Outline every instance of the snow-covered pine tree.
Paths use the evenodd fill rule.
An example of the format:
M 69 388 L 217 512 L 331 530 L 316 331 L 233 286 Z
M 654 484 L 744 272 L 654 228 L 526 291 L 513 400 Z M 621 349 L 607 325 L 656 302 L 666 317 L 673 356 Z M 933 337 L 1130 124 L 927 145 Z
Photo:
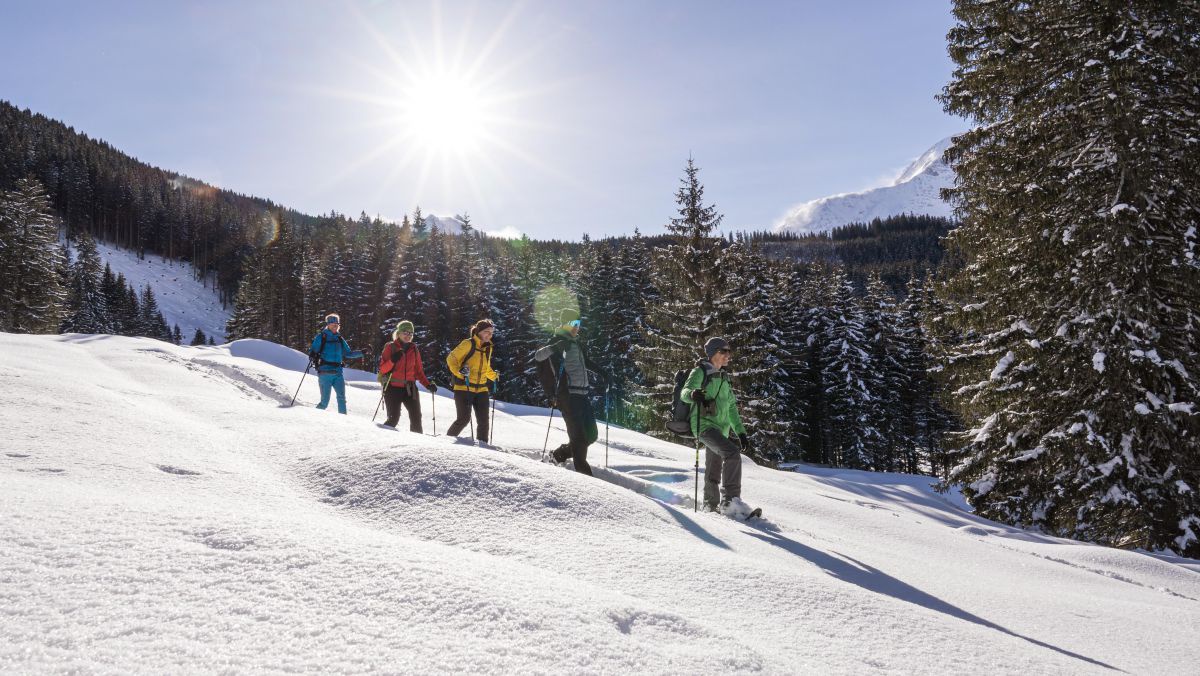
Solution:
M 61 332 L 86 333 L 112 333 L 112 325 L 101 286 L 102 276 L 101 262 L 95 241 L 88 232 L 81 232 L 78 237 L 75 248 L 77 257 L 71 267 L 71 279 L 69 311 L 61 327 Z
M 770 329 L 778 360 L 777 371 L 774 379 L 778 394 L 774 403 L 778 423 L 786 427 L 781 441 L 782 460 L 801 460 L 811 433 L 808 428 L 808 419 L 813 401 L 808 373 L 809 350 L 808 339 L 809 308 L 805 290 L 805 281 L 796 265 L 790 262 L 781 262 L 769 268 L 773 281 L 769 288 L 768 300 Z
M 51 333 L 57 331 L 67 309 L 67 290 L 59 280 L 58 269 L 63 263 L 57 240 L 57 229 L 48 198 L 40 183 L 33 179 L 23 179 L 17 182 L 14 190 L 0 194 L 0 286 L 4 291 L 0 296 L 0 330 L 21 333 Z
M 872 425 L 880 431 L 881 444 L 872 449 L 872 468 L 881 471 L 897 471 L 901 455 L 911 447 L 911 438 L 904 432 L 911 412 L 902 410 L 902 398 L 908 390 L 909 382 L 902 363 L 900 339 L 898 334 L 896 300 L 877 271 L 868 275 L 863 303 L 865 317 L 866 335 L 870 344 L 873 399 L 878 404 L 871 409 L 876 417 Z
M 948 238 L 965 264 L 943 288 L 955 325 L 974 334 L 945 363 L 956 393 L 955 406 L 971 428 L 959 438 L 959 463 L 950 474 L 981 516 L 1109 545 L 1172 550 L 1200 557 L 1200 292 L 1196 237 L 1200 224 L 1200 170 L 1196 115 L 1200 107 L 1200 6 L 1195 2 L 1049 0 L 1041 2 L 956 0 L 948 47 L 957 69 L 941 97 L 946 111 L 968 117 L 979 126 L 958 138 L 948 155 L 959 180 L 951 195 L 962 224 Z
M 460 327 L 469 326 L 480 319 L 484 318 L 487 306 L 483 298 L 485 279 L 484 265 L 482 257 L 480 235 L 472 226 L 468 213 L 456 216 L 461 225 L 461 234 L 457 236 L 446 236 L 447 245 L 452 247 L 449 269 L 449 295 L 447 299 L 452 325 Z
M 676 196 L 677 214 L 667 225 L 667 231 L 676 238 L 674 243 L 655 252 L 652 258 L 652 281 L 660 301 L 647 307 L 644 329 L 644 344 L 637 347 L 635 359 L 646 380 L 642 395 L 647 401 L 647 414 L 650 434 L 665 435 L 665 423 L 668 418 L 675 371 L 693 366 L 702 354 L 702 346 L 708 338 L 721 335 L 725 328 L 719 324 L 716 303 L 720 297 L 724 278 L 720 265 L 723 241 L 713 235 L 722 218 L 715 206 L 704 203 L 704 188 L 698 177 L 699 169 L 689 156 Z
M 879 425 L 879 402 L 876 394 L 879 390 L 871 356 L 872 344 L 863 303 L 843 269 L 837 267 L 828 278 L 831 316 L 823 339 L 822 376 L 824 395 L 827 399 L 823 438 L 828 447 L 831 464 L 858 469 L 880 469 L 875 465 L 878 449 L 885 443 Z
M 140 299 L 140 311 L 137 335 L 166 341 L 170 342 L 172 337 L 159 308 L 151 286 L 147 283 L 143 288 Z
M 207 338 L 201 328 L 197 328 L 191 341 L 190 345 L 194 346 L 207 344 Z

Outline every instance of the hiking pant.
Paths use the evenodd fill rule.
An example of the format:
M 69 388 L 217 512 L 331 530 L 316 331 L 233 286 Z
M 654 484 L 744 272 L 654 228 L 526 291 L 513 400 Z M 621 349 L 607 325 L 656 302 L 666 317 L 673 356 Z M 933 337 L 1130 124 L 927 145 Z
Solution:
M 719 488 L 723 490 L 723 499 L 728 500 L 740 496 L 742 469 L 740 446 L 736 438 L 723 436 L 718 429 L 708 429 L 700 435 L 700 440 L 706 448 L 704 496 L 705 505 L 717 506 L 719 501 Z
M 454 390 L 454 400 L 457 414 L 457 418 L 447 431 L 448 436 L 457 436 L 471 421 L 472 408 L 474 409 L 476 438 L 486 443 L 489 438 L 489 425 L 488 412 L 490 396 L 487 391 L 476 393 L 466 391 Z
M 591 476 L 592 472 L 587 459 L 588 447 L 598 439 L 598 429 L 592 408 L 586 396 L 578 394 L 570 394 L 562 409 L 563 418 L 566 425 L 569 441 L 565 448 L 561 445 L 554 453 L 554 459 L 558 462 L 564 462 L 568 457 L 572 457 L 575 471 Z
M 327 408 L 330 398 L 331 388 L 336 394 L 338 413 L 347 414 L 347 409 L 344 376 L 339 372 L 333 373 L 318 373 L 318 380 L 321 397 L 320 402 L 316 407 L 323 410 Z
M 384 400 L 387 412 L 387 417 L 384 424 L 393 428 L 397 426 L 400 417 L 401 405 L 407 410 L 411 432 L 418 433 L 423 433 L 419 392 L 413 384 L 403 386 L 389 386 L 384 393 Z

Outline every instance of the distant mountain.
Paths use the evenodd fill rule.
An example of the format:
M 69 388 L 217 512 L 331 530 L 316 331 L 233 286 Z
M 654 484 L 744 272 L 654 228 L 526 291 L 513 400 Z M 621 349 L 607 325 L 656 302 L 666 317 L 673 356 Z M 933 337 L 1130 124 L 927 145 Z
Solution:
M 951 137 L 940 141 L 911 163 L 891 185 L 859 192 L 834 195 L 806 202 L 795 207 L 774 227 L 778 231 L 788 231 L 800 234 L 824 232 L 849 223 L 865 223 L 877 218 L 906 214 L 948 217 L 952 214 L 949 205 L 940 199 L 940 189 L 954 186 L 954 172 L 942 159 L 943 152 L 951 145 Z

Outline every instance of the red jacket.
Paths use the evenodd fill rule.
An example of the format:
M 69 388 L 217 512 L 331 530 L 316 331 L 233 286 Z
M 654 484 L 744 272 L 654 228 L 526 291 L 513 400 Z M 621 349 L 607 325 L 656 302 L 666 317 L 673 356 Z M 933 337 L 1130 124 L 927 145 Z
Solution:
M 379 373 L 384 374 L 392 373 L 390 387 L 406 387 L 408 382 L 417 381 L 424 385 L 428 390 L 430 383 L 424 372 L 419 350 L 414 343 L 402 343 L 398 341 L 392 341 L 385 345 L 381 358 Z

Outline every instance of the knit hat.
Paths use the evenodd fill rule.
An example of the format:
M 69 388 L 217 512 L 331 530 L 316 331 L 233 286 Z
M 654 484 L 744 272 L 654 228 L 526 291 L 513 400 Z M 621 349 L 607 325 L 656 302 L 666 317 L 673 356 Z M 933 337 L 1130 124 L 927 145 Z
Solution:
M 341 324 L 339 315 L 335 314 L 330 314 L 325 317 L 325 324 L 327 325 L 336 323 Z
M 578 310 L 570 308 L 566 308 L 561 311 L 559 325 L 562 326 L 566 326 L 571 322 L 580 319 L 580 314 Z
M 401 333 L 415 333 L 415 328 L 413 322 L 404 319 L 403 321 L 399 322 L 393 333 L 393 338 L 397 340 Z
M 712 337 L 704 345 L 704 351 L 708 359 L 711 360 L 718 351 L 731 349 L 728 343 L 725 339 L 718 337 Z

